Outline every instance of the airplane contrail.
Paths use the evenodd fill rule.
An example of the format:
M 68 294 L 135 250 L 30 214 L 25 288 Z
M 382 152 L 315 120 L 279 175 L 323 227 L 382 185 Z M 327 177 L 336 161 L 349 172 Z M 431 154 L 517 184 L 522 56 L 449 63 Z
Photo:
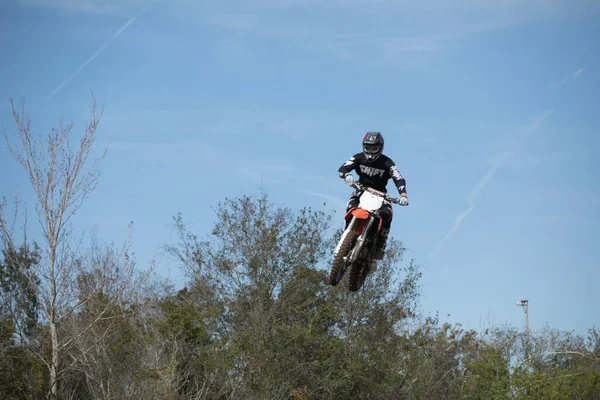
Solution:
M 496 162 L 492 168 L 475 184 L 465 199 L 469 207 L 466 211 L 462 212 L 457 215 L 453 226 L 435 248 L 434 253 L 435 254 L 455 232 L 466 217 L 474 208 L 474 202 L 484 188 L 494 176 L 500 166 L 504 165 L 504 161 Z
M 149 4 L 136 16 L 131 17 L 128 21 L 115 32 L 109 40 L 105 43 L 90 57 L 68 78 L 63 82 L 48 95 L 46 99 L 47 101 L 51 98 L 79 73 L 103 51 L 110 44 L 115 40 L 130 26 L 143 14 L 147 11 L 153 1 Z
M 514 150 L 507 152 L 496 152 L 494 164 L 490 169 L 472 188 L 466 197 L 465 200 L 469 207 L 466 211 L 460 212 L 456 217 L 454 224 L 434 250 L 432 254 L 436 254 L 442 246 L 456 231 L 466 217 L 472 212 L 475 207 L 475 201 L 480 195 L 485 186 L 492 180 L 498 169 L 506 165 L 515 154 Z M 517 136 L 511 144 L 514 149 L 540 128 L 542 122 L 546 120 L 554 111 L 550 109 L 537 116 L 526 126 L 521 129 Z
M 581 68 L 576 71 L 561 81 L 562 86 L 563 85 L 578 78 L 585 70 L 582 68 Z

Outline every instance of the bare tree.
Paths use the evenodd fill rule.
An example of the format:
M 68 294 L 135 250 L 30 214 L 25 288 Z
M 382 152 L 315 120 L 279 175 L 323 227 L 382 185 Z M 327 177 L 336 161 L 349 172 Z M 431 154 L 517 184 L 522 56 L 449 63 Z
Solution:
M 88 169 L 88 159 L 97 136 L 97 129 L 103 112 L 98 113 L 96 101 L 92 93 L 93 103 L 90 111 L 91 117 L 76 147 L 71 147 L 73 123 L 65 125 L 61 119 L 59 127 L 44 135 L 37 135 L 32 131 L 30 119 L 25 116 L 23 103 L 18 108 L 11 99 L 12 111 L 20 139 L 17 146 L 12 146 L 6 136 L 8 147 L 12 155 L 25 171 L 36 196 L 36 211 L 43 235 L 43 260 L 37 266 L 35 287 L 42 319 L 47 326 L 51 344 L 51 355 L 47 357 L 33 346 L 28 347 L 48 369 L 50 378 L 49 398 L 57 398 L 59 391 L 58 382 L 71 366 L 80 364 L 80 360 L 72 358 L 74 353 L 83 357 L 85 350 L 73 351 L 73 346 L 83 342 L 81 338 L 89 332 L 99 333 L 95 329 L 101 322 L 104 329 L 109 330 L 105 320 L 112 310 L 122 305 L 133 284 L 134 266 L 126 247 L 120 252 L 107 252 L 81 258 L 81 242 L 74 239 L 70 221 L 84 201 L 97 185 L 99 174 L 98 168 L 106 153 L 105 149 Z M 11 219 L 5 197 L 0 204 L 0 243 L 4 249 L 17 249 L 14 231 L 19 203 L 15 201 L 15 209 Z M 86 315 L 84 324 L 74 324 L 75 317 L 83 310 L 93 310 L 94 315 Z M 105 296 L 109 299 L 99 307 L 85 307 L 99 295 Z M 81 283 L 81 277 L 89 277 L 83 291 Z M 76 331 L 68 328 L 76 327 Z

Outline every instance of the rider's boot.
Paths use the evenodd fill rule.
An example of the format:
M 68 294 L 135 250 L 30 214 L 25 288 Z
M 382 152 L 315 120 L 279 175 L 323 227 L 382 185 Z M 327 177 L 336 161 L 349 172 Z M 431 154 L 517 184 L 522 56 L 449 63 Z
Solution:
M 382 260 L 384 255 L 385 249 L 386 248 L 389 231 L 389 228 L 382 228 L 380 232 L 379 231 L 379 236 L 376 247 L 374 257 L 375 260 Z

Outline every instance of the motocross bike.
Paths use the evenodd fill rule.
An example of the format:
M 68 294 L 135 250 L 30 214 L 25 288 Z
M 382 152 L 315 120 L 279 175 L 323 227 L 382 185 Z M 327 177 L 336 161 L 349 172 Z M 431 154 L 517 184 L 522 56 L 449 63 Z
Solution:
M 362 287 L 366 278 L 372 267 L 377 261 L 373 257 L 383 220 L 378 213 L 385 201 L 398 204 L 401 200 L 389 196 L 385 193 L 366 186 L 358 182 L 353 182 L 348 185 L 362 192 L 359 198 L 359 205 L 348 210 L 344 218 L 348 224 L 341 237 L 334 252 L 334 257 L 329 278 L 330 285 L 335 286 L 341 281 L 345 271 L 349 266 L 349 291 L 357 291 Z

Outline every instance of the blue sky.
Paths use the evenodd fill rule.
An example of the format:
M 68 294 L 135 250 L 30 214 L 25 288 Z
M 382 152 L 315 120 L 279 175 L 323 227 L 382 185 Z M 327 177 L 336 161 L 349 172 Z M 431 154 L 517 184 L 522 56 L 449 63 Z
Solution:
M 258 193 L 262 183 L 273 201 L 296 208 L 327 203 L 341 213 L 351 190 L 338 179 L 336 169 L 359 149 L 364 131 L 380 130 L 386 138 L 385 153 L 395 160 L 406 179 L 410 207 L 396 208 L 392 234 L 411 250 L 405 255 L 424 265 L 422 309 L 475 329 L 506 322 L 523 327 L 523 311 L 514 304 L 522 297 L 530 300 L 530 327 L 537 330 L 544 325 L 581 332 L 600 321 L 600 214 L 599 164 L 600 38 L 600 3 L 580 0 L 472 1 L 364 1 L 258 0 L 253 2 L 104 0 L 9 0 L 0 3 L 0 127 L 13 140 L 16 134 L 8 97 L 22 98 L 38 132 L 55 127 L 61 117 L 83 129 L 91 99 L 89 89 L 106 105 L 96 152 L 109 146 L 99 185 L 74 220 L 78 229 L 96 228 L 104 240 L 124 241 L 129 221 L 135 221 L 133 247 L 142 266 L 157 256 L 160 274 L 178 279 L 177 265 L 160 255 L 160 246 L 175 239 L 170 229 L 171 217 L 179 211 L 199 234 L 207 234 L 214 220 L 210 207 L 225 197 Z M 0 146 L 0 195 L 11 198 L 17 193 L 32 203 L 30 185 L 4 146 Z

